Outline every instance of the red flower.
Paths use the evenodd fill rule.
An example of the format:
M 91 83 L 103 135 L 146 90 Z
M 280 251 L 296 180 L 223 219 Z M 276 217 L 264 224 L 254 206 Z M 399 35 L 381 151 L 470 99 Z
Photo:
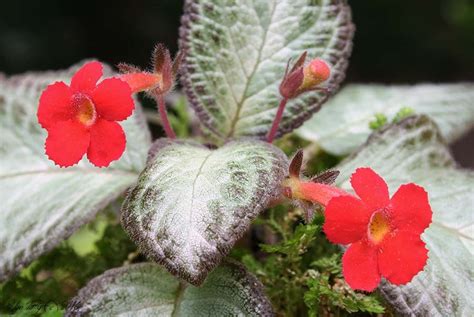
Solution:
M 125 82 L 116 78 L 105 79 L 98 84 L 96 83 L 102 75 L 102 65 L 98 62 L 89 62 L 76 72 L 69 86 L 62 82 L 57 82 L 48 86 L 41 95 L 37 115 L 40 125 L 49 132 L 45 145 L 46 153 L 50 159 L 60 166 L 65 167 L 77 164 L 86 152 L 91 163 L 99 167 L 106 167 L 113 161 L 119 159 L 125 150 L 126 139 L 123 129 L 116 121 L 122 121 L 131 115 L 134 109 L 134 105 L 129 85 Z
M 354 289 L 373 291 L 379 284 L 381 277 L 385 277 L 389 282 L 396 285 L 405 284 L 411 281 L 414 276 L 423 269 L 428 258 L 426 247 L 420 236 L 431 223 L 432 213 L 428 200 L 427 194 L 423 188 L 412 183 L 402 185 L 390 199 L 387 185 L 383 179 L 370 168 L 358 168 L 351 178 L 351 183 L 354 190 L 361 199 L 348 195 L 335 197 L 330 200 L 325 211 L 325 223 L 323 229 L 330 241 L 339 244 L 351 244 L 346 251 L 342 260 L 344 277 L 348 284 Z

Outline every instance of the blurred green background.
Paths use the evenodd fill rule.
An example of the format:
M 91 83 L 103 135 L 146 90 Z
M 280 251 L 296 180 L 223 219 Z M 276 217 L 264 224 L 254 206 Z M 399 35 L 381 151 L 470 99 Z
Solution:
M 150 51 L 156 42 L 163 42 L 173 51 L 177 51 L 177 43 L 183 0 L 169 0 L 64 1 L 58 0 L 22 0 L 10 1 L 2 0 L 0 7 L 0 71 L 10 74 L 20 73 L 30 70 L 43 70 L 64 68 L 85 58 L 95 57 L 112 65 L 124 61 L 142 66 L 148 65 Z M 396 83 L 474 81 L 474 0 L 418 0 L 412 1 L 378 0 L 354 0 L 349 2 L 353 10 L 353 18 L 357 27 L 353 52 L 346 82 L 373 82 Z M 474 167 L 474 133 L 471 133 L 452 146 L 460 165 Z

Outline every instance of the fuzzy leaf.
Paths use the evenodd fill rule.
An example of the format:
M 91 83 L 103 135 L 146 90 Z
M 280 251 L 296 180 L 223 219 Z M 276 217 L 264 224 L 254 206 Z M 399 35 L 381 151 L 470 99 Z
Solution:
M 63 80 L 69 83 L 71 77 L 80 66 L 75 66 L 65 71 L 37 73 L 30 73 L 6 78 L 0 75 L 0 199 L 1 203 L 0 218 L 0 281 L 4 280 L 72 234 L 76 229 L 93 218 L 97 212 L 113 200 L 135 181 L 139 172 L 144 166 L 150 141 L 149 133 L 141 113 L 140 105 L 136 102 L 136 110 L 133 116 L 121 123 L 127 136 L 127 149 L 120 160 L 103 169 L 95 168 L 84 159 L 76 166 L 69 168 L 60 168 L 47 158 L 44 151 L 44 144 L 47 132 L 38 125 L 36 114 L 41 91 L 49 84 Z
M 132 265 L 110 270 L 90 281 L 69 304 L 66 316 L 80 316 L 84 315 L 99 316 L 197 316 L 273 316 L 271 305 L 263 292 L 261 283 L 242 266 L 233 262 L 226 262 L 211 273 L 202 286 L 198 288 L 179 281 L 156 264 L 146 263 Z
M 122 223 L 127 231 L 143 252 L 155 261 L 164 265 L 171 272 L 193 284 L 200 285 L 210 270 L 216 266 L 248 228 L 251 222 L 279 192 L 280 184 L 288 168 L 287 158 L 279 149 L 267 143 L 254 140 L 244 140 L 231 142 L 216 150 L 210 150 L 198 143 L 181 141 L 173 142 L 167 139 L 160 139 L 153 145 L 147 166 L 141 175 L 135 188 L 131 190 L 122 208 Z
M 422 236 L 429 250 L 429 259 L 424 271 L 418 274 L 409 284 L 399 287 L 384 283 L 381 290 L 385 297 L 402 315 L 413 316 L 469 316 L 474 314 L 474 289 L 473 285 L 474 267 L 472 263 L 474 252 L 474 222 L 472 216 L 474 212 L 474 172 L 455 168 L 455 163 L 443 141 L 435 123 L 425 116 L 413 116 L 380 132 L 374 133 L 363 148 L 341 164 L 338 182 L 344 188 L 350 190 L 349 177 L 357 167 L 370 166 L 386 180 L 392 195 L 401 184 L 413 182 L 423 186 L 428 193 L 433 212 L 433 222 Z
M 308 58 L 321 57 L 332 65 L 332 76 L 327 84 L 335 91 L 344 77 L 351 49 L 354 28 L 349 7 L 345 0 L 282 0 L 260 1 L 228 0 L 187 0 L 182 21 L 180 46 L 185 53 L 182 79 L 191 103 L 204 126 L 216 137 L 222 139 L 243 136 L 257 136 L 262 137 L 267 134 L 276 113 L 279 101 L 278 87 L 283 77 L 288 60 L 298 58 L 304 51 L 308 51 Z M 291 131 L 300 125 L 321 107 L 327 96 L 320 92 L 312 92 L 303 95 L 288 103 L 280 126 L 279 135 Z
M 304 138 L 317 143 L 325 150 L 333 154 L 340 155 L 349 154 L 359 146 L 363 144 L 372 131 L 369 127 L 370 122 L 376 120 L 377 116 L 383 115 L 391 121 L 402 108 L 407 107 L 411 109 L 417 114 L 425 114 L 431 117 L 439 127 L 442 135 L 448 142 L 454 141 L 474 126 L 474 83 L 461 83 L 459 84 L 423 84 L 411 86 L 355 85 L 349 85 L 327 103 L 319 113 L 297 130 L 298 134 Z

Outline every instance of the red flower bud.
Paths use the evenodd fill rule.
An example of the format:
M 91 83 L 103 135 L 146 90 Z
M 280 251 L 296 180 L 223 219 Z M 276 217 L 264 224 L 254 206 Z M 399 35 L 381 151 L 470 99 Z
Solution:
M 317 58 L 312 60 L 308 65 L 304 66 L 306 56 L 306 52 L 304 52 L 290 70 L 288 65 L 281 83 L 279 89 L 281 96 L 286 99 L 290 99 L 295 97 L 304 92 L 321 89 L 321 88 L 316 87 L 330 78 L 330 68 L 324 60 Z
M 304 67 L 304 79 L 302 84 L 299 88 L 300 91 L 305 91 L 310 90 L 320 84 L 326 81 L 330 76 L 330 69 L 327 63 L 321 59 L 317 58 L 312 60 L 308 65 Z

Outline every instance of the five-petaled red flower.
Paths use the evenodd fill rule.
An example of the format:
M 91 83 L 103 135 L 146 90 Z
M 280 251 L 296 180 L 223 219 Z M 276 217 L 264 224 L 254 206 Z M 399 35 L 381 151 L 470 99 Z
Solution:
M 69 87 L 63 82 L 57 82 L 48 86 L 41 95 L 37 114 L 39 123 L 49 132 L 45 145 L 46 155 L 58 165 L 64 167 L 74 165 L 86 154 L 91 163 L 99 167 L 106 167 L 113 161 L 119 159 L 125 150 L 126 138 L 123 129 L 116 121 L 122 121 L 131 115 L 134 109 L 134 103 L 131 96 L 132 92 L 128 84 L 120 79 L 114 78 L 105 79 L 97 84 L 103 73 L 101 64 L 95 61 L 87 63 L 74 74 Z
M 359 198 L 349 195 L 339 196 L 331 199 L 326 207 L 325 216 L 324 231 L 331 242 L 339 244 L 350 244 L 342 259 L 343 273 L 346 282 L 354 289 L 373 291 L 379 284 L 381 277 L 385 277 L 389 282 L 396 285 L 405 284 L 411 281 L 414 276 L 424 268 L 428 257 L 426 247 L 420 236 L 431 223 L 432 213 L 428 200 L 427 194 L 423 188 L 413 183 L 402 185 L 390 200 L 387 185 L 383 179 L 370 168 L 360 168 L 352 175 L 351 184 Z

